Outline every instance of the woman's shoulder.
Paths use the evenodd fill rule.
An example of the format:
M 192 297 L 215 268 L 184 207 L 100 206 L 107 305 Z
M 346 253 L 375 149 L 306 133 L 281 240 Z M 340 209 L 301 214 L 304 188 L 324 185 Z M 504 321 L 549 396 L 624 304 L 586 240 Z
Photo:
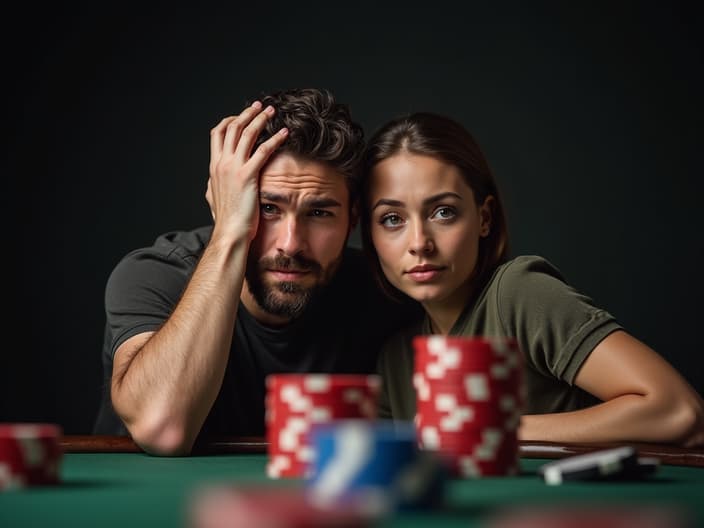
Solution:
M 538 255 L 519 255 L 500 265 L 494 274 L 492 282 L 497 283 L 503 286 L 518 286 L 522 283 L 529 283 L 534 281 L 551 280 L 557 279 L 564 282 L 564 277 L 560 270 L 551 262 L 545 257 Z

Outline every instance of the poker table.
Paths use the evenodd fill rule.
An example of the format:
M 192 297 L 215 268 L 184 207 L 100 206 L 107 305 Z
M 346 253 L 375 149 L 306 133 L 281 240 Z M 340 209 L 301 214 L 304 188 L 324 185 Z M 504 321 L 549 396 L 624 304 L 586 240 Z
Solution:
M 205 486 L 225 484 L 241 487 L 260 485 L 278 487 L 303 487 L 306 482 L 293 479 L 273 480 L 265 476 L 266 442 L 258 438 L 213 439 L 187 457 L 157 457 L 144 454 L 129 438 L 100 436 L 66 436 L 60 441 L 64 451 L 60 485 L 29 488 L 0 492 L 0 527 L 111 527 L 128 528 L 151 527 L 188 527 L 188 507 L 194 493 Z M 654 475 L 631 481 L 600 482 L 594 481 L 569 482 L 558 486 L 547 485 L 535 471 L 549 460 L 615 446 L 611 444 L 567 445 L 523 441 L 520 446 L 521 472 L 518 476 L 471 479 L 452 479 L 446 484 L 444 507 L 426 511 L 397 513 L 380 519 L 374 526 L 460 526 L 496 526 L 491 522 L 503 513 L 522 508 L 580 512 L 619 507 L 638 510 L 654 509 L 675 513 L 691 523 L 685 526 L 704 526 L 704 450 L 634 443 L 640 456 L 658 457 L 662 463 Z

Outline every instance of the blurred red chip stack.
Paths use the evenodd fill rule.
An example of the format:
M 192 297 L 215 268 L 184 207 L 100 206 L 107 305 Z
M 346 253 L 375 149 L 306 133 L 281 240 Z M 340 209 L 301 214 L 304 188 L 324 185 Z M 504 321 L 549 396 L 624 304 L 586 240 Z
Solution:
M 309 502 L 303 489 L 291 488 L 241 487 L 222 485 L 213 485 L 199 490 L 191 497 L 187 510 L 187 520 L 186 524 L 188 528 L 361 528 L 372 525 L 371 520 L 358 511 L 339 506 L 333 509 L 318 508 Z
M 522 358 L 517 342 L 511 339 L 430 335 L 414 337 L 415 365 L 413 382 L 416 392 L 416 411 L 415 422 L 420 448 L 438 453 L 447 461 L 453 474 L 462 477 L 479 477 L 517 474 L 519 470 L 519 457 L 517 433 L 524 404 Z
M 290 477 L 299 478 L 307 476 L 312 467 L 314 453 L 309 436 L 312 425 L 326 423 L 334 420 L 359 418 L 375 419 L 381 381 L 379 377 L 374 375 L 328 374 L 276 374 L 267 377 L 266 414 L 265 418 L 268 450 L 267 475 L 272 478 Z
M 36 486 L 58 484 L 60 480 L 59 474 L 63 453 L 59 440 L 63 434 L 60 426 L 52 424 L 16 423 L 0 423 L 0 490 L 5 490 Z

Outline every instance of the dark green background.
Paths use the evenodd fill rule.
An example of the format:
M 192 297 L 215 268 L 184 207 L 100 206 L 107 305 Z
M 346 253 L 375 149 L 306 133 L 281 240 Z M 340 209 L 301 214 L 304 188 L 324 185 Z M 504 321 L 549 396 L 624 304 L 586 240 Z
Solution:
M 98 404 L 104 285 L 111 268 L 126 251 L 149 243 L 162 231 L 195 226 L 210 220 L 204 195 L 208 173 L 209 131 L 223 116 L 239 112 L 245 100 L 263 90 L 308 86 L 328 87 L 346 104 L 369 132 L 401 111 L 426 110 L 452 115 L 470 128 L 484 148 L 506 199 L 514 254 L 542 254 L 554 262 L 572 283 L 614 314 L 627 329 L 667 357 L 700 391 L 704 385 L 701 321 L 703 237 L 701 233 L 703 101 L 701 16 L 688 4 L 673 2 L 430 2 L 390 5 L 381 1 L 365 4 L 251 2 L 164 9 L 117 10 L 104 4 L 99 11 L 49 12 L 26 8 L 3 19 L 5 130 L 3 172 L 5 291 L 4 344 L 0 362 L 0 420 L 43 420 L 60 422 L 68 433 L 88 433 Z

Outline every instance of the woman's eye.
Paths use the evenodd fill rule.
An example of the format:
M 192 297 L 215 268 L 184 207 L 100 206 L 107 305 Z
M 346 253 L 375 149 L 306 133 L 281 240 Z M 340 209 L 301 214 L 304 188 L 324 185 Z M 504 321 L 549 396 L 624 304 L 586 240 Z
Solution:
M 381 217 L 380 222 L 383 226 L 390 227 L 394 227 L 398 226 L 402 224 L 402 219 L 399 215 L 395 214 L 388 214 Z
M 432 216 L 443 220 L 450 219 L 454 218 L 456 216 L 456 212 L 454 208 L 448 207 L 441 207 L 436 209 Z

